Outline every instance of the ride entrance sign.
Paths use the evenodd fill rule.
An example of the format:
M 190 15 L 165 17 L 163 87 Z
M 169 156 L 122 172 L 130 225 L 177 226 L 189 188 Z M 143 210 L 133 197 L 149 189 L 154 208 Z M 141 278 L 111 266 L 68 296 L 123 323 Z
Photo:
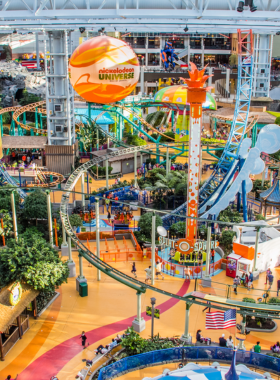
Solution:
M 162 236 L 159 236 L 159 244 L 164 245 L 177 250 L 185 254 L 190 253 L 193 251 L 198 251 L 202 250 L 206 251 L 207 247 L 207 242 L 204 240 L 197 240 L 193 245 L 193 241 L 186 239 L 173 240 Z M 210 248 L 212 249 L 217 247 L 219 243 L 217 242 L 219 241 L 211 241 Z

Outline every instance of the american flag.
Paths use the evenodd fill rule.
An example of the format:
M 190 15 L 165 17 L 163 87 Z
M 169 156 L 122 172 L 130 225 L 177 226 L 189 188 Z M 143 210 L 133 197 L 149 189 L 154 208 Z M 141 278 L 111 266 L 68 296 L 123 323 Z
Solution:
M 235 309 L 231 309 L 225 312 L 220 311 L 214 312 L 207 312 L 206 315 L 206 329 L 225 329 L 236 325 L 236 311 Z

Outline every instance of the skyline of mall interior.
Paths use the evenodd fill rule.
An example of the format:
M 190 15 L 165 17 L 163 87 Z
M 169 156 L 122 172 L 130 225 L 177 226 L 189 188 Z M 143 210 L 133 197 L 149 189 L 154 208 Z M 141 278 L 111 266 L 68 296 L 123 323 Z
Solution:
M 48 0 L 2 0 L 0 7 L 0 380 L 112 380 L 157 380 L 162 378 L 197 380 L 279 380 L 280 368 L 280 10 L 279 0 Z

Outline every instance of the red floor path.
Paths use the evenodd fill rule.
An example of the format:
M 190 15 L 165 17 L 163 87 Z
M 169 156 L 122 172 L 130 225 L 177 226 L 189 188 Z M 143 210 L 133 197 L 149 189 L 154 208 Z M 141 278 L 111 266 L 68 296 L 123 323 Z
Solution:
M 80 336 L 80 334 L 60 344 L 47 352 L 30 364 L 18 377 L 19 380 L 28 380 L 32 379 L 49 380 L 51 376 L 55 375 L 75 356 L 82 351 Z M 135 315 L 126 319 L 94 329 L 90 331 L 86 332 L 87 338 L 90 345 L 113 334 L 116 334 L 130 326 L 135 317 Z M 161 309 L 161 313 L 162 313 L 168 310 L 179 302 L 179 300 L 172 298 L 157 306 Z M 181 287 L 177 294 L 182 296 L 187 292 L 190 282 L 191 281 L 186 281 Z M 146 321 L 150 319 L 145 312 L 142 315 Z

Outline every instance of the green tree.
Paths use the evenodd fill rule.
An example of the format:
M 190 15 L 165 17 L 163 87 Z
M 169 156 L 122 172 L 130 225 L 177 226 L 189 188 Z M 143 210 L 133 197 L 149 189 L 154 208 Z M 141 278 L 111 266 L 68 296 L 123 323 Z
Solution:
M 28 195 L 29 196 L 25 199 L 22 214 L 23 218 L 28 219 L 36 219 L 36 225 L 37 223 L 37 219 L 47 219 L 48 216 L 47 211 L 47 196 L 45 192 L 44 193 L 41 189 L 37 189 Z
M 276 118 L 274 123 L 278 125 L 280 125 L 280 116 L 276 117 Z
M 235 235 L 236 237 L 236 232 L 235 232 L 231 230 L 223 230 L 221 237 L 220 236 L 219 242 L 225 253 L 227 255 L 231 253 L 233 245 L 233 239 Z
M 152 212 L 148 212 L 141 216 L 138 223 L 138 226 L 141 232 L 146 238 L 151 239 L 152 227 L 152 218 L 153 214 Z M 158 226 L 162 226 L 162 219 L 159 217 L 161 216 L 156 215 L 156 232 Z M 157 232 L 156 235 L 157 236 L 158 236 Z
M 69 273 L 67 262 L 62 262 L 57 251 L 52 248 L 44 239 L 37 235 L 34 235 L 28 239 L 19 236 L 18 242 L 13 239 L 8 240 L 7 248 L 0 251 L 0 288 L 7 285 L 14 281 L 22 281 L 30 285 L 40 291 L 52 291 L 63 283 L 68 281 L 67 280 Z
M 264 183 L 262 186 L 262 180 L 258 179 L 256 179 L 253 183 L 253 185 L 252 192 L 256 194 L 255 195 L 256 199 L 259 199 L 259 190 L 263 191 L 269 188 L 270 186 L 270 182 L 268 180 L 264 181 Z
M 3 229 L 2 227 L 2 223 L 0 223 L 0 236 L 9 236 L 13 226 L 12 221 L 12 219 L 8 211 L 6 210 L 1 209 L 0 212 L 0 221 L 2 218 L 3 224 Z
M 30 93 L 25 89 L 23 92 L 22 97 L 19 102 L 21 106 L 23 106 L 38 102 L 42 100 L 40 97 L 34 94 Z M 26 116 L 27 120 L 34 122 L 35 122 L 35 113 L 33 112 L 26 112 Z
M 230 54 L 229 61 L 230 66 L 237 66 L 238 64 L 238 55 L 234 54 L 232 54 L 231 56 Z
M 140 137 L 136 135 L 132 135 L 130 133 L 127 137 L 126 143 L 129 145 L 138 146 L 148 145 L 147 144 L 147 142 Z
M 5 209 L 3 210 L 11 211 L 11 194 L 12 188 L 11 190 L 7 190 L 12 186 L 8 184 L 1 187 L 0 188 L 0 209 Z M 15 191 L 14 194 L 15 200 L 16 210 L 18 210 L 20 205 L 20 197 L 17 191 Z
M 218 220 L 224 222 L 235 223 L 237 224 L 242 222 L 243 220 L 242 216 L 240 215 L 238 211 L 234 211 L 229 207 L 228 206 L 225 210 L 221 211 L 218 217 Z
M 9 112 L 6 112 L 2 114 L 2 120 L 3 124 L 9 124 L 11 121 L 11 116 Z M 7 129 L 3 130 L 3 132 L 4 134 L 9 134 L 9 130 L 8 128 L 8 133 L 7 133 Z M 6 128 L 8 127 L 3 127 Z M 1 107 L 0 109 L 2 109 Z
M 171 236 L 174 235 L 177 237 L 184 237 L 186 233 L 186 222 L 181 221 L 176 223 L 175 223 L 171 225 L 170 232 Z
M 78 214 L 71 214 L 69 217 L 69 219 L 71 226 L 79 227 L 83 226 L 83 222 L 81 218 Z

